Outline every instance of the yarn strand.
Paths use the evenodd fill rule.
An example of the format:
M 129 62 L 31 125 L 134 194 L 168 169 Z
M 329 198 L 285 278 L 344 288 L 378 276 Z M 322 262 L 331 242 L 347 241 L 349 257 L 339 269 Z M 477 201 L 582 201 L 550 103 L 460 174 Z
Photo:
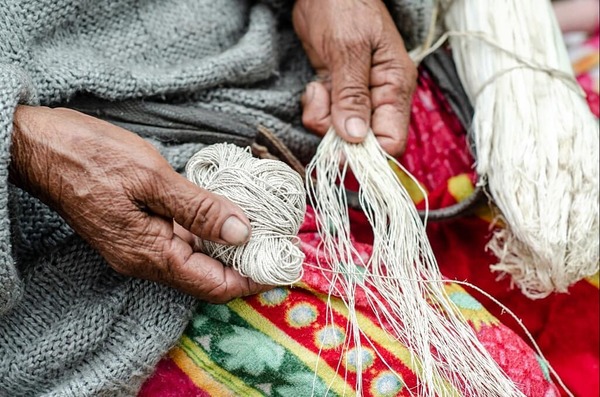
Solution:
M 315 175 L 315 181 L 307 177 L 307 191 L 317 216 L 317 223 L 327 268 L 334 270 L 329 274 L 330 294 L 341 295 L 351 317 L 347 332 L 357 349 L 361 349 L 361 332 L 355 317 L 356 313 L 354 298 L 359 290 L 363 292 L 375 314 L 390 337 L 406 346 L 411 353 L 412 366 L 416 371 L 419 381 L 416 392 L 420 396 L 451 396 L 458 392 L 471 396 L 524 396 L 487 352 L 457 308 L 446 294 L 437 265 L 420 219 L 410 197 L 389 166 L 390 157 L 385 154 L 371 132 L 362 144 L 345 143 L 332 128 L 323 139 L 314 158 L 307 168 L 307 175 Z M 373 252 L 368 260 L 359 256 L 352 243 L 343 180 L 350 168 L 360 185 L 359 199 L 374 233 Z M 363 369 L 359 360 L 356 372 Z M 361 386 L 357 383 L 356 389 L 359 396 Z

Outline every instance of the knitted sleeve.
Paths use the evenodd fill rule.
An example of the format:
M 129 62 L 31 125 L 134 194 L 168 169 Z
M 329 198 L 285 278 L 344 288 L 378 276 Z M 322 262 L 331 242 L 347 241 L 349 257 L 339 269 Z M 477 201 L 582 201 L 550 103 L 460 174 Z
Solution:
M 10 160 L 10 152 L 14 110 L 19 103 L 35 103 L 35 96 L 29 78 L 21 69 L 13 65 L 0 63 L 0 315 L 10 310 L 18 300 L 21 293 L 22 287 L 11 251 L 11 225 L 9 207 L 9 195 L 8 180 Z
M 410 50 L 423 43 L 427 35 L 434 5 L 434 0 L 386 0 L 385 2 L 404 40 L 406 48 Z

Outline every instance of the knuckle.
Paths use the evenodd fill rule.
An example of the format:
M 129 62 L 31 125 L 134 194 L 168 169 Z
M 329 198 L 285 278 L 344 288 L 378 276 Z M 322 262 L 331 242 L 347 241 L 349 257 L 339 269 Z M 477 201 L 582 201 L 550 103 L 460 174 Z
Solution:
M 205 229 L 210 218 L 210 214 L 214 211 L 213 210 L 216 203 L 212 200 L 202 195 L 196 203 L 196 207 L 192 211 L 193 215 L 191 219 L 191 228 L 204 230 Z
M 338 92 L 338 99 L 342 106 L 355 108 L 368 107 L 370 106 L 370 101 L 368 88 L 366 86 L 354 85 L 348 85 L 340 88 Z
M 406 71 L 402 69 L 398 68 L 393 68 L 388 70 L 386 74 L 386 80 L 393 88 L 396 94 L 400 95 L 402 91 L 406 91 L 410 84 L 410 77 Z
M 188 212 L 191 216 L 183 222 L 182 226 L 191 231 L 197 231 L 204 235 L 213 235 L 216 230 L 219 217 L 222 207 L 220 201 L 207 192 L 203 192 L 205 193 L 198 195 L 196 199 L 189 204 L 193 207 Z
M 147 158 L 141 161 L 136 172 L 128 174 L 129 181 L 127 182 L 134 196 L 142 201 L 152 202 L 159 201 L 160 196 L 165 195 L 164 182 L 164 176 L 161 167 L 164 171 L 164 164 L 160 164 L 156 159 L 149 159 Z
M 370 46 L 369 35 L 364 29 L 356 29 L 347 27 L 343 27 L 332 32 L 332 38 L 329 42 L 332 46 L 331 50 L 336 50 L 337 53 L 341 47 L 344 51 L 341 52 L 350 55 L 355 54 L 356 52 L 361 52 Z
M 410 97 L 406 96 L 406 97 L 401 94 L 400 95 L 400 99 L 396 98 L 396 100 L 390 102 L 389 105 L 396 112 L 400 114 L 406 114 L 410 112 L 410 106 L 411 102 L 407 99 Z M 397 128 L 399 129 L 402 127 L 398 126 Z
M 417 69 L 413 62 L 411 61 L 402 64 L 396 64 L 390 67 L 386 72 L 385 79 L 386 83 L 390 84 L 399 95 L 403 94 L 412 94 L 412 93 L 416 87 L 416 83 L 418 75 Z
M 343 48 L 350 52 L 350 55 L 354 54 L 354 55 L 358 54 L 364 50 L 369 47 L 369 42 L 364 35 L 357 35 L 353 34 L 355 35 L 350 35 L 346 37 L 338 39 L 339 45 Z
M 325 40 L 324 45 L 326 46 L 324 53 L 332 54 L 332 61 L 339 67 L 346 69 L 358 63 L 369 61 L 372 48 L 371 41 L 371 33 L 367 31 L 350 28 L 345 28 L 334 31 L 330 40 Z
M 185 268 L 189 265 L 190 256 L 181 256 L 175 253 L 172 246 L 172 240 L 167 240 L 163 245 L 163 249 L 160 255 L 160 265 L 158 268 L 161 280 L 167 282 L 167 283 L 180 288 L 184 288 L 187 286 L 196 286 L 200 281 L 191 278 Z
M 320 118 L 313 114 L 304 113 L 302 116 L 302 124 L 308 129 L 313 131 L 322 132 L 327 129 L 327 117 L 323 118 Z

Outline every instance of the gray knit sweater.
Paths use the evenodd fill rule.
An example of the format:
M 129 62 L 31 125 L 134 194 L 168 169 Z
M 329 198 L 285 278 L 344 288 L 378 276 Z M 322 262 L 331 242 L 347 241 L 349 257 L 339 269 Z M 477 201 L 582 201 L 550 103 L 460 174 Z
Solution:
M 188 106 L 197 106 L 232 115 L 241 115 L 274 130 L 301 158 L 311 155 L 305 151 L 315 139 L 299 127 L 299 95 L 313 74 L 289 23 L 292 0 L 249 1 L 243 0 L 0 0 L 0 396 L 46 395 L 50 396 L 133 395 L 164 353 L 181 335 L 195 303 L 193 299 L 160 284 L 119 276 L 51 210 L 26 193 L 8 184 L 13 109 L 20 103 L 52 105 L 66 102 L 83 93 L 114 101 L 138 98 L 187 98 Z M 388 3 L 409 46 L 423 37 L 432 0 L 396 0 Z M 196 143 L 165 143 L 155 139 L 154 144 L 178 171 L 201 145 Z

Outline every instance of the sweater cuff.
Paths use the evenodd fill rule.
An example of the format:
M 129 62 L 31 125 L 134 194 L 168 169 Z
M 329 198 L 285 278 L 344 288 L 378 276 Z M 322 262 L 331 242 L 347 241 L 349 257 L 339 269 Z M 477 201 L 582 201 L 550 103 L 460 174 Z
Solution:
M 426 39 L 431 22 L 432 12 L 435 5 L 433 0 L 386 0 L 385 3 L 400 32 L 408 52 L 422 44 Z
M 11 227 L 9 205 L 9 191 L 8 182 L 14 110 L 18 104 L 36 104 L 36 99 L 31 81 L 23 70 L 12 65 L 0 63 L 0 316 L 13 308 L 18 301 L 22 291 L 22 285 L 12 252 L 11 239 Z

